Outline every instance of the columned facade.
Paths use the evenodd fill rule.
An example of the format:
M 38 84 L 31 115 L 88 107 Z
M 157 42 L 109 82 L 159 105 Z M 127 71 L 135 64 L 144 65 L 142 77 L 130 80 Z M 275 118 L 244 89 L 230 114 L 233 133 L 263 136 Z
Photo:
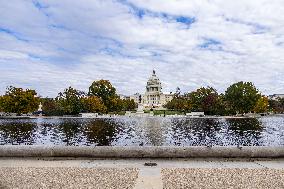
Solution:
M 144 95 L 142 94 L 137 93 L 131 96 L 130 95 L 130 99 L 133 99 L 136 103 L 141 104 L 143 104 L 144 108 L 147 109 L 152 109 L 150 108 L 157 109 L 162 109 L 165 104 L 173 99 L 173 94 L 172 93 L 168 94 L 164 94 L 162 91 L 162 85 L 154 70 L 153 70 L 152 74 L 148 80 L 146 84 L 145 91 Z
M 156 75 L 155 71 L 153 69 L 153 72 L 151 76 L 148 80 L 147 82 L 145 94 L 143 100 L 143 104 L 147 105 L 145 106 L 155 107 L 160 106 L 161 103 L 160 103 L 162 92 L 162 88 L 161 83 L 159 79 Z

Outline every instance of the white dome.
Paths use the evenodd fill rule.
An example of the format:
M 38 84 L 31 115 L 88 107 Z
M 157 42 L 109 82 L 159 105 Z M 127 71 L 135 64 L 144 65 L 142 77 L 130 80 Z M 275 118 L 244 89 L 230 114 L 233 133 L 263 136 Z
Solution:
M 156 76 L 155 71 L 154 69 L 153 72 L 151 76 L 148 80 L 147 85 L 161 85 L 161 83 L 158 77 Z

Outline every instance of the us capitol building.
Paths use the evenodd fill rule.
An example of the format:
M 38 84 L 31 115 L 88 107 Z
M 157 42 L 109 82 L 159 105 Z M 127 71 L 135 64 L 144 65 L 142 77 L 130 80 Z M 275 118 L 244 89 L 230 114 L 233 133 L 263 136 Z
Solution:
M 148 80 L 146 86 L 146 90 L 144 94 L 141 94 L 137 93 L 128 97 L 121 97 L 124 98 L 132 99 L 138 104 L 142 104 L 145 110 L 146 109 L 152 109 L 150 108 L 157 109 L 163 109 L 163 105 L 172 100 L 174 95 L 173 93 L 169 93 L 167 94 L 162 92 L 162 86 L 160 81 L 155 72 L 155 70 L 153 70 L 152 74 Z

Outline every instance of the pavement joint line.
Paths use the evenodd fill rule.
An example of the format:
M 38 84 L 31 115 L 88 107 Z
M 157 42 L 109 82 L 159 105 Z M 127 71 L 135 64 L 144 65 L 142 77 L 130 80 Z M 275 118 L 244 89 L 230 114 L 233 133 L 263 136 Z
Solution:
M 141 168 L 139 169 L 138 178 L 136 179 L 136 183 L 134 187 L 134 189 L 161 189 L 163 188 L 163 184 L 161 174 L 161 168 L 153 167 L 144 167 L 146 168 Z

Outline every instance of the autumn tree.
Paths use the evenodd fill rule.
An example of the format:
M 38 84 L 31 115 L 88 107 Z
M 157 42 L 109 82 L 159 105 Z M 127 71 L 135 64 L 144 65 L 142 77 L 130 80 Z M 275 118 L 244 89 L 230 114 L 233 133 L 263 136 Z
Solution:
M 284 98 L 278 98 L 278 100 L 281 106 L 284 107 Z
M 60 102 L 52 98 L 41 98 L 40 100 L 42 104 L 42 108 L 44 115 L 49 116 L 60 116 L 64 115 L 64 108 L 62 107 L 61 106 Z
M 89 96 L 87 97 L 86 97 L 82 99 L 83 105 L 83 107 L 84 111 L 94 113 L 105 113 L 107 109 L 106 106 L 105 106 L 100 98 L 96 96 Z
M 56 100 L 60 105 L 64 113 L 70 115 L 75 115 L 79 113 L 83 110 L 83 106 L 82 99 L 86 96 L 84 92 L 77 90 L 71 87 L 68 88 L 63 91 L 65 92 L 60 92 L 56 98 Z
M 279 112 L 283 113 L 284 111 L 284 98 L 278 98 L 277 100 L 279 104 L 279 109 L 280 111 Z
M 108 109 L 109 112 L 112 106 L 113 108 L 112 102 L 116 102 L 116 100 L 118 97 L 116 94 L 116 90 L 108 80 L 100 80 L 98 81 L 94 81 L 90 87 L 89 86 L 89 90 L 88 95 L 91 96 L 96 96 L 102 99 L 102 100 L 104 104 Z
M 275 99 L 269 99 L 269 106 L 270 110 L 276 113 L 283 113 L 284 111 L 284 98 L 279 98 Z
M 36 96 L 37 94 L 35 90 L 27 89 L 25 90 L 21 88 L 18 88 L 11 86 L 7 88 L 5 95 L 2 96 L 0 101 L 2 109 L 5 112 L 10 112 L 19 114 L 26 113 L 34 112 L 38 108 L 39 102 L 39 98 Z
M 256 103 L 255 107 L 254 108 L 254 112 L 259 113 L 263 113 L 268 111 L 269 104 L 268 99 L 266 96 L 261 96 Z
M 233 111 L 242 113 L 246 113 L 252 111 L 253 111 L 254 108 L 261 95 L 257 88 L 250 82 L 239 82 L 234 84 L 229 87 L 228 88 L 225 93 L 225 98 L 227 102 L 228 100 L 229 105 Z
M 3 112 L 4 111 L 3 104 L 4 97 L 2 96 L 0 96 L 0 112 Z
M 217 91 L 217 90 L 211 87 L 202 87 L 198 89 L 197 90 L 190 93 L 186 94 L 187 98 L 190 100 L 192 107 L 192 111 L 203 111 L 204 113 L 209 115 L 216 114 L 218 108 L 219 98 Z

